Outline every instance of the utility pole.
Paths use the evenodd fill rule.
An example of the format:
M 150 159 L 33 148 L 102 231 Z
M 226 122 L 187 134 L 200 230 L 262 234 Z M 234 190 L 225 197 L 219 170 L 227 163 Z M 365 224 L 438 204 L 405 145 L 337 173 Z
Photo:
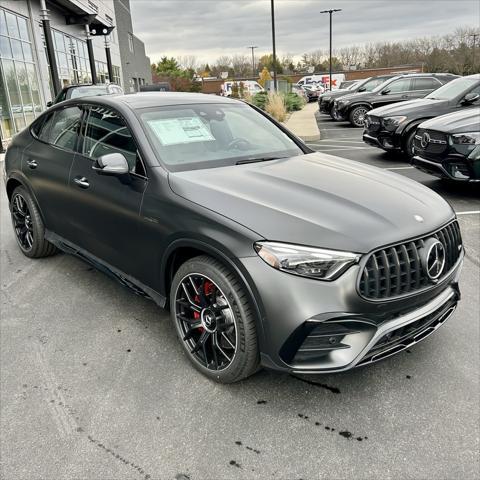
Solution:
M 476 33 L 468 35 L 473 38 L 473 42 L 472 57 L 472 62 L 473 72 L 471 73 L 475 73 L 475 55 L 476 41 L 477 37 L 480 37 L 480 33 Z
M 258 48 L 258 46 L 250 46 L 246 48 L 252 49 L 251 50 L 252 54 L 252 78 L 255 78 L 255 61 L 254 50 Z
M 322 14 L 327 13 L 329 14 L 330 34 L 330 43 L 329 62 L 329 88 L 331 92 L 332 88 L 332 14 L 335 12 L 339 12 L 343 10 L 341 9 L 329 9 L 331 10 L 326 10 L 319 12 Z
M 273 73 L 274 89 L 275 93 L 277 90 L 277 75 L 276 62 L 277 64 L 276 57 L 276 51 L 275 32 L 275 28 L 274 7 L 274 0 L 271 0 L 271 14 L 272 32 L 272 36 L 273 58 Z

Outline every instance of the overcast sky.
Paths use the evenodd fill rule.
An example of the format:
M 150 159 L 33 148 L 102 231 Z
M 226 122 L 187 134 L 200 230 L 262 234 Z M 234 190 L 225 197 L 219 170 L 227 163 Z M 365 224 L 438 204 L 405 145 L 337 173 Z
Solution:
M 319 11 L 332 8 L 342 8 L 342 12 L 334 14 L 334 48 L 372 42 L 404 40 L 424 36 L 440 35 L 452 32 L 456 27 L 463 26 L 479 27 L 480 7 L 478 0 L 275 0 L 276 33 L 278 54 L 289 53 L 297 57 L 306 52 L 329 48 L 328 15 L 321 15 Z M 195 55 L 199 62 L 214 62 L 220 55 L 249 54 L 248 45 L 258 45 L 257 56 L 271 51 L 271 33 L 270 0 L 130 0 L 135 34 L 145 43 L 147 53 L 152 62 L 157 61 L 164 55 L 172 56 Z

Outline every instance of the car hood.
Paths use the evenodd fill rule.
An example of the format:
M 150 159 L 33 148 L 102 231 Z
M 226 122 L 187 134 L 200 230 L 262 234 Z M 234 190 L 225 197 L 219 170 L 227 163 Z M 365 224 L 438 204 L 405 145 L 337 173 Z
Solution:
M 447 111 L 449 107 L 449 102 L 445 100 L 437 100 L 422 98 L 424 99 L 418 99 L 391 104 L 374 109 L 369 112 L 372 115 L 381 117 L 394 116 L 420 117 L 427 113 L 428 116 L 435 115 L 441 115 L 443 109 Z
M 480 107 L 470 107 L 458 112 L 452 113 L 435 118 L 422 123 L 419 127 L 448 133 L 461 133 L 475 131 L 479 131 L 480 115 Z
M 454 216 L 451 208 L 440 196 L 418 183 L 396 174 L 356 162 L 324 154 L 314 153 L 290 158 L 265 162 L 192 171 L 171 173 L 169 179 L 172 190 L 180 196 L 242 224 L 265 239 L 364 253 L 374 248 L 427 233 L 444 224 Z M 424 220 L 421 224 L 415 218 L 419 214 Z
M 351 90 L 343 89 L 337 89 L 339 90 L 334 90 L 325 92 L 322 96 L 327 99 L 335 98 L 347 95 L 351 95 L 353 93 Z

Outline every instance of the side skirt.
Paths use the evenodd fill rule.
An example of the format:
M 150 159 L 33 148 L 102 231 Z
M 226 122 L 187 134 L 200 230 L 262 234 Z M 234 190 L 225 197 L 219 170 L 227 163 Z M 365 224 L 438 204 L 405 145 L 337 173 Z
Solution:
M 133 277 L 119 270 L 71 242 L 58 235 L 51 231 L 45 230 L 45 237 L 48 241 L 64 252 L 75 256 L 85 261 L 100 271 L 101 271 L 113 278 L 136 294 L 154 301 L 160 308 L 165 308 L 166 304 L 166 297 L 142 283 Z

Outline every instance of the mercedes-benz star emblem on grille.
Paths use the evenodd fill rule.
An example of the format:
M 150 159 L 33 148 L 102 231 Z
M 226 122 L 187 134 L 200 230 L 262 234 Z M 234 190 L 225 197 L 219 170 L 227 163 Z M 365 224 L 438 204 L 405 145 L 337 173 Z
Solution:
M 442 243 L 437 240 L 433 240 L 426 251 L 426 259 L 425 264 L 428 277 L 432 280 L 437 280 L 441 275 L 444 269 L 445 265 L 445 249 Z
M 422 137 L 421 140 L 421 144 L 422 148 L 426 148 L 430 142 L 431 138 L 428 132 L 425 132 Z

